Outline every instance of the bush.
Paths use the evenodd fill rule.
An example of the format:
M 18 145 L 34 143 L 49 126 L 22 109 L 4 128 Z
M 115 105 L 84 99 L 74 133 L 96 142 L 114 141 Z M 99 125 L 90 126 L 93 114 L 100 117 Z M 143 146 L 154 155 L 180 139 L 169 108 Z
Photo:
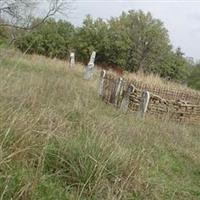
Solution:
M 27 51 L 27 49 L 29 53 L 33 53 L 40 54 L 51 57 L 55 57 L 63 59 L 66 59 L 67 54 L 68 55 L 71 48 L 73 35 L 74 35 L 74 29 L 73 25 L 68 22 L 67 22 L 60 20 L 57 22 L 53 19 L 49 19 L 47 22 L 32 32 L 24 33 L 24 35 L 16 42 L 16 46 L 23 51 Z
M 188 85 L 193 88 L 195 89 L 199 89 L 200 91 L 200 64 L 198 64 L 192 68 L 191 71 L 191 72 L 188 78 Z
M 57 22 L 53 19 L 49 19 L 46 23 L 42 25 L 34 31 L 29 33 L 25 33 L 16 43 L 17 47 L 24 51 L 28 50 L 29 53 L 36 53 L 51 57 L 57 57 L 63 59 L 67 58 L 71 50 L 75 51 L 76 55 L 76 60 L 86 63 L 88 62 L 91 52 L 95 50 L 97 52 L 96 63 L 108 66 L 116 66 L 131 72 L 143 71 L 145 73 L 153 73 L 158 74 L 163 77 L 168 77 L 172 79 L 185 80 L 188 72 L 187 66 L 188 64 L 179 47 L 176 52 L 174 52 L 170 43 L 168 32 L 161 21 L 152 17 L 151 13 L 145 13 L 141 11 L 133 11 L 123 12 L 120 16 L 106 21 L 100 18 L 94 20 L 91 16 L 87 16 L 83 23 L 82 27 L 75 28 L 71 23 L 60 20 Z

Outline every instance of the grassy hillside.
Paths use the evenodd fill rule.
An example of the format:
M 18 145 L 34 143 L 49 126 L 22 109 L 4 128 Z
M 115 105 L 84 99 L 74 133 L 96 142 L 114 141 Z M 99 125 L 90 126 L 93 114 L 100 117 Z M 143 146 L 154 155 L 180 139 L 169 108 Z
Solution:
M 19 53 L 13 51 L 1 52 L 0 71 L 0 199 L 47 200 L 63 199 L 96 200 L 103 199 L 107 200 L 134 199 L 180 199 L 185 200 L 200 199 L 200 127 L 192 127 L 176 124 L 172 122 L 165 122 L 149 117 L 144 120 L 138 119 L 132 114 L 124 115 L 111 106 L 106 104 L 100 100 L 97 94 L 98 72 L 96 72 L 94 80 L 90 81 L 83 80 L 83 66 L 78 66 L 73 70 L 69 70 L 66 62 L 48 59 L 40 56 L 23 56 Z

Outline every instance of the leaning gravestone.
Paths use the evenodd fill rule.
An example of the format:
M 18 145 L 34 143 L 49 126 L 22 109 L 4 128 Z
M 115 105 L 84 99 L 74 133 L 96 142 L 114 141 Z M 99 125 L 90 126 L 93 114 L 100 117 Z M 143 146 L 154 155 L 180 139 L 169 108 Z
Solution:
M 120 93 L 121 87 L 122 78 L 120 77 L 112 81 L 112 87 L 110 99 L 109 101 L 110 103 L 115 105 L 116 107 L 118 103 L 118 98 Z
M 119 98 L 122 88 L 122 84 L 123 78 L 121 77 L 120 76 L 117 80 L 117 84 L 115 96 L 115 104 L 117 107 Z
M 150 93 L 148 91 L 144 91 L 141 96 L 141 99 L 139 107 L 138 116 L 142 117 L 143 118 L 144 117 L 147 110 L 150 98 Z
M 104 92 L 103 90 L 104 88 L 104 84 L 106 73 L 106 72 L 104 69 L 101 73 L 100 79 L 99 90 L 99 96 L 103 96 Z
M 75 54 L 76 53 L 72 52 L 70 54 L 69 67 L 72 68 L 75 66 Z
M 93 75 L 94 66 L 95 56 L 96 58 L 96 53 L 94 50 L 91 55 L 90 60 L 88 64 L 85 69 L 84 79 L 87 80 L 91 79 Z
M 132 92 L 133 93 L 135 89 L 135 86 L 133 84 L 129 84 L 126 92 L 123 99 L 122 100 L 121 104 L 120 109 L 123 113 L 126 113 L 128 110 L 129 102 L 130 102 L 129 98 Z

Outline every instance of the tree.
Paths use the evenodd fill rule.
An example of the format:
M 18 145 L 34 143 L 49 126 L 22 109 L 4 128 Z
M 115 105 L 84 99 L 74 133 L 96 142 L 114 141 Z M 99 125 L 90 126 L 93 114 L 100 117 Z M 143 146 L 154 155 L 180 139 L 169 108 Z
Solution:
M 29 52 L 33 54 L 33 52 L 53 57 L 65 58 L 70 49 L 76 50 L 76 58 L 80 61 L 87 62 L 92 51 L 97 51 L 96 62 L 99 64 L 105 64 L 108 66 L 116 66 L 131 72 L 143 71 L 145 73 L 153 73 L 158 74 L 163 77 L 185 81 L 188 74 L 188 67 L 189 63 L 179 48 L 174 52 L 170 43 L 168 33 L 162 22 L 158 19 L 154 19 L 150 13 L 145 13 L 141 11 L 130 11 L 128 12 L 124 12 L 119 16 L 106 21 L 100 18 L 94 19 L 90 16 L 87 16 L 84 21 L 82 27 L 74 28 L 70 23 L 63 21 L 47 20 L 47 23 L 37 28 L 33 31 L 27 33 L 15 44 L 22 50 L 29 48 Z M 41 19 L 37 19 L 31 23 L 32 27 L 40 23 Z
M 65 59 L 68 54 L 70 49 L 74 47 L 72 47 L 73 42 L 72 42 L 74 34 L 74 27 L 71 23 L 61 20 L 60 19 L 57 23 L 53 18 L 49 18 L 46 22 L 47 23 L 42 24 L 33 31 L 31 32 L 25 32 L 24 36 L 17 40 L 16 45 L 16 46 L 24 52 L 27 48 L 29 53 L 35 53 L 40 54 L 51 57 L 55 57 L 63 59 Z M 38 19 L 33 22 L 34 23 L 38 24 L 41 19 Z
M 200 90 L 200 63 L 195 64 L 191 69 L 191 72 L 188 78 L 188 86 L 192 87 L 192 88 Z
M 153 18 L 150 13 L 145 14 L 144 12 L 140 11 L 134 11 L 132 10 L 127 13 L 123 12 L 119 18 L 114 18 L 110 20 L 111 38 L 114 34 L 114 36 L 111 48 L 114 50 L 114 55 L 113 59 L 119 60 L 120 64 L 130 71 L 136 71 L 140 70 L 146 72 L 151 71 L 155 69 L 155 65 L 162 65 L 162 61 L 166 53 L 168 53 L 171 49 L 168 33 L 161 21 Z
M 82 27 L 77 30 L 77 37 L 76 49 L 79 56 L 82 60 L 87 59 L 91 51 L 96 50 L 97 52 L 97 63 L 106 63 L 109 65 L 116 65 L 121 67 L 125 70 L 132 72 L 142 71 L 145 73 L 155 73 L 160 75 L 163 77 L 167 77 L 173 79 L 185 80 L 187 75 L 187 61 L 179 48 L 176 52 L 173 52 L 170 42 L 168 32 L 161 21 L 157 19 L 154 19 L 150 13 L 145 13 L 141 11 L 133 11 L 124 12 L 118 17 L 112 18 L 108 21 L 104 21 L 99 18 L 95 20 L 90 16 L 87 16 Z
M 40 3 L 36 1 L 28 0 L 0 0 L 0 27 L 10 27 L 10 28 L 12 39 L 13 42 L 16 38 L 16 29 L 32 30 L 33 29 L 37 27 L 43 23 L 49 18 L 57 14 L 57 13 L 61 13 L 63 14 L 69 9 L 70 1 L 71 0 L 62 1 L 64 0 L 51 0 L 43 1 L 43 5 L 47 8 L 44 13 L 44 15 L 39 14 L 41 19 L 38 23 L 32 23 L 34 19 L 37 15 L 39 6 L 40 6 L 41 2 Z
M 106 53 L 107 53 L 106 49 L 109 47 L 108 28 L 108 23 L 104 21 L 100 18 L 93 20 L 91 16 L 89 14 L 83 22 L 83 26 L 79 28 L 77 28 L 74 43 L 74 48 L 76 49 L 77 55 L 81 61 L 85 62 L 89 57 L 92 51 L 94 50 L 98 52 L 97 56 L 96 57 L 96 62 L 98 63 L 107 62 L 108 60 Z

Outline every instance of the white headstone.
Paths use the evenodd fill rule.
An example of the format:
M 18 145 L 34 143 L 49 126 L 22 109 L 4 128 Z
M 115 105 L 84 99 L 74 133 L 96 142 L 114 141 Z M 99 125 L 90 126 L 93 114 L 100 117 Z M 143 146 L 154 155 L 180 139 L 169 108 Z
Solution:
M 70 61 L 69 65 L 71 69 L 72 68 L 75 66 L 75 53 L 73 52 L 70 53 L 70 58 L 69 63 Z
M 103 96 L 104 83 L 105 79 L 104 80 L 106 73 L 106 72 L 104 69 L 101 73 L 100 81 L 99 90 L 99 96 Z
M 115 97 L 115 105 L 119 104 L 118 103 L 118 98 L 120 95 L 122 89 L 121 85 L 122 85 L 123 78 L 121 77 L 120 77 L 117 82 L 117 85 Z
M 148 91 L 144 91 L 141 96 L 141 101 L 140 102 L 138 114 L 140 117 L 144 117 L 146 112 L 147 112 L 147 110 L 150 98 L 150 93 Z
M 87 66 L 86 67 L 84 77 L 84 79 L 88 80 L 92 78 L 93 75 L 94 65 L 96 54 L 96 53 L 94 50 L 91 55 L 90 60 Z

